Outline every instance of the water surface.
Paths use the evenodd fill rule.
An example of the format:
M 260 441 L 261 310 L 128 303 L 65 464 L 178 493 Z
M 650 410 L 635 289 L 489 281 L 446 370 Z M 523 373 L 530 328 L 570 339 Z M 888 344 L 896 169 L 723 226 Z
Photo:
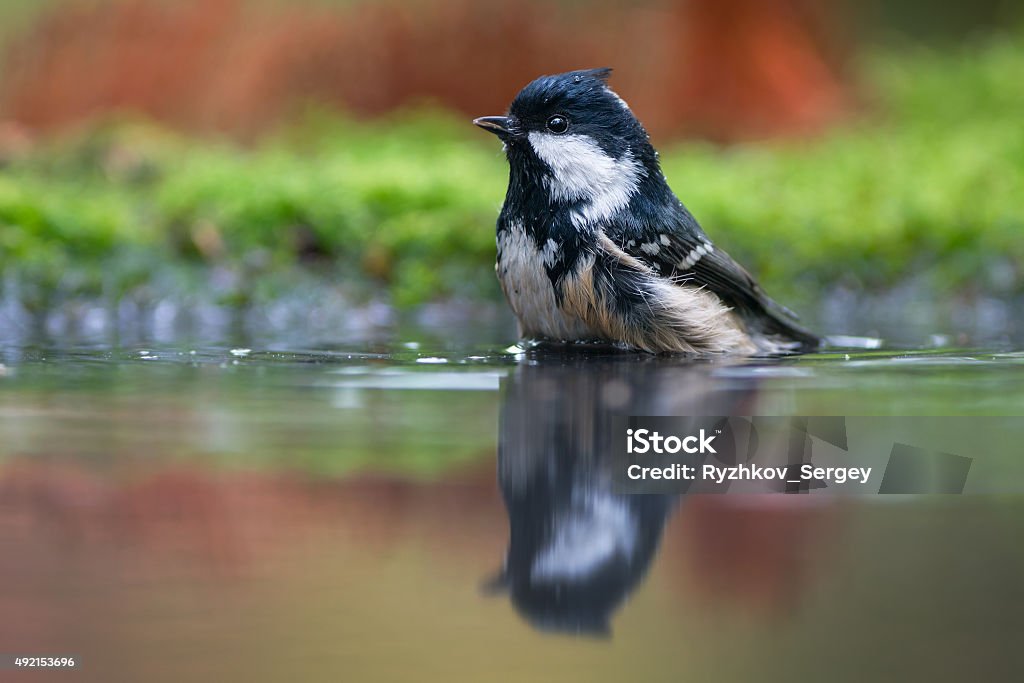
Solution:
M 703 362 L 619 354 L 508 350 L 500 337 L 465 344 L 415 330 L 389 339 L 308 348 L 279 344 L 7 344 L 0 360 L 0 651 L 74 653 L 82 660 L 77 680 L 683 680 L 962 680 L 982 670 L 988 680 L 1009 680 L 1021 662 L 1024 498 L 1015 494 L 838 498 L 702 496 L 618 499 L 604 493 L 602 431 L 614 414 L 875 415 L 1024 415 L 1024 353 L 1007 348 L 914 351 L 840 350 L 791 359 Z M 31 680 L 64 680 L 67 672 L 35 673 Z M 1006 476 L 1024 473 L 1011 461 Z

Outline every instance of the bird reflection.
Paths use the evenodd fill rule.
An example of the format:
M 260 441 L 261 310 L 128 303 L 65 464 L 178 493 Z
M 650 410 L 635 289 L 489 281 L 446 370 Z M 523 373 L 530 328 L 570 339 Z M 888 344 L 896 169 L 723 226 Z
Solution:
M 610 617 L 644 578 L 658 549 L 664 527 L 678 499 L 678 494 L 627 495 L 614 491 L 612 460 L 616 416 L 743 414 L 754 399 L 753 379 L 724 385 L 712 377 L 713 366 L 630 355 L 590 357 L 546 354 L 529 358 L 505 381 L 499 433 L 498 478 L 509 517 L 510 539 L 503 568 L 487 585 L 493 592 L 506 592 L 515 607 L 533 626 L 545 630 L 600 636 L 610 634 Z

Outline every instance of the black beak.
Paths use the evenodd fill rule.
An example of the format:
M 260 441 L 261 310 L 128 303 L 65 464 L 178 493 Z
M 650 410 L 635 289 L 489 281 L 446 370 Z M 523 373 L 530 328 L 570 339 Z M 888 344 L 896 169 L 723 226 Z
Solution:
M 508 117 L 500 116 L 489 116 L 474 119 L 473 123 L 477 126 L 483 129 L 493 133 L 500 137 L 504 137 L 510 134 Z

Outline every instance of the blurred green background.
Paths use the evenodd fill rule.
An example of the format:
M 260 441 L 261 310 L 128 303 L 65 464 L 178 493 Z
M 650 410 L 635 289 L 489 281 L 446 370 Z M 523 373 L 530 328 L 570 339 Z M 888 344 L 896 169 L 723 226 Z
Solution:
M 352 306 L 375 300 L 405 311 L 433 301 L 499 301 L 492 270 L 495 218 L 504 194 L 507 168 L 496 143 L 469 125 L 470 116 L 499 113 L 520 86 L 539 73 L 605 63 L 618 68 L 612 80 L 652 131 L 671 184 L 714 239 L 757 274 L 775 297 L 797 303 L 815 325 L 831 321 L 822 300 L 842 295 L 868 299 L 909 288 L 920 301 L 972 307 L 981 299 L 1014 303 L 1024 291 L 1024 31 L 1012 3 L 932 3 L 682 2 L 525 4 L 513 11 L 498 3 L 358 2 L 7 2 L 1 4 L 3 63 L 0 79 L 0 281 L 7 319 L 30 320 L 73 302 L 134 300 L 143 308 L 204 293 L 220 307 L 266 305 L 311 280 L 342 291 Z

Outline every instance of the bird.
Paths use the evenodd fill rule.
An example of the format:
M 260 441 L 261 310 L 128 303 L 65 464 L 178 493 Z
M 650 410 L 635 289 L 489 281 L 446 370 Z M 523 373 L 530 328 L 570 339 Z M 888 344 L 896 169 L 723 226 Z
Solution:
M 522 339 L 559 343 L 598 342 L 651 354 L 752 355 L 810 352 L 821 345 L 819 337 L 799 324 L 793 312 L 769 298 L 751 274 L 712 241 L 669 186 L 648 133 L 626 102 L 609 87 L 610 67 L 541 76 L 527 85 L 515 97 L 505 115 L 475 118 L 473 124 L 499 137 L 509 164 L 509 182 L 496 227 L 497 254 L 495 270 L 507 300 L 517 318 Z

